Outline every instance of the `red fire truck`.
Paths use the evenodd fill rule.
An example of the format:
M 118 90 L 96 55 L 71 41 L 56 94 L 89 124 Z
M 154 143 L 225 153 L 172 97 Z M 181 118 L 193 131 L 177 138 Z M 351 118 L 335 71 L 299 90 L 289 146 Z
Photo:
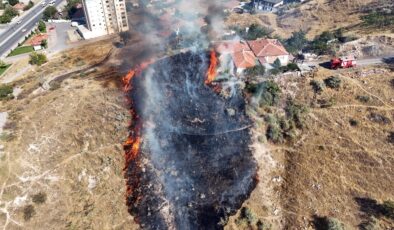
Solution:
M 354 56 L 348 56 L 344 57 L 336 58 L 336 57 L 331 60 L 331 67 L 332 69 L 345 68 L 351 68 L 356 66 L 356 61 Z

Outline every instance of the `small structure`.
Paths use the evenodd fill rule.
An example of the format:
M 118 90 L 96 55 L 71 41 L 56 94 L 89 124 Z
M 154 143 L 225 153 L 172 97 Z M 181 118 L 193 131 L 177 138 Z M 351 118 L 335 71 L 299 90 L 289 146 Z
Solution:
M 275 8 L 284 4 L 284 1 L 282 0 L 253 0 L 253 4 L 256 10 L 267 11 L 271 11 Z
M 18 3 L 13 6 L 11 7 L 20 13 L 23 12 L 24 6 L 25 8 L 25 4 L 23 3 Z
M 238 74 L 242 73 L 245 69 L 250 68 L 255 66 L 257 61 L 256 57 L 250 48 L 247 42 L 243 41 L 223 41 L 215 44 L 215 47 L 217 51 L 218 52 L 222 55 L 231 55 L 232 60 L 236 69 L 236 71 Z
M 46 34 L 38 34 L 36 35 L 35 35 L 28 39 L 25 44 L 28 45 L 35 47 L 36 46 L 41 46 L 41 45 L 43 41 L 48 39 L 48 35 Z
M 290 59 L 290 55 L 286 50 L 284 46 L 276 39 L 259 39 L 252 41 L 248 41 L 248 43 L 250 47 L 254 54 L 262 65 L 263 65 L 267 68 L 272 68 L 271 66 L 275 61 L 275 60 L 279 59 L 282 65 L 286 65 L 289 63 Z

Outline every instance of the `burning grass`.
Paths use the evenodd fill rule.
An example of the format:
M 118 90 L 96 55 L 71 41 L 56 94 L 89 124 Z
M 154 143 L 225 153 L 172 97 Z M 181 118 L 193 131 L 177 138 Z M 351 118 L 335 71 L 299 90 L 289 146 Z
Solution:
M 185 53 L 158 61 L 147 68 L 138 68 L 127 75 L 124 79 L 124 89 L 127 93 L 133 119 L 128 140 L 125 145 L 126 156 L 127 202 L 130 213 L 134 215 L 139 223 L 146 229 L 163 228 L 192 229 L 209 226 L 215 229 L 222 229 L 228 217 L 234 213 L 248 196 L 256 182 L 255 173 L 256 165 L 249 149 L 250 139 L 249 131 L 250 121 L 245 115 L 243 98 L 240 92 L 227 99 L 221 98 L 210 86 L 215 77 L 217 61 L 215 52 L 210 52 L 209 61 L 204 53 L 199 54 Z M 228 113 L 229 109 L 234 112 Z

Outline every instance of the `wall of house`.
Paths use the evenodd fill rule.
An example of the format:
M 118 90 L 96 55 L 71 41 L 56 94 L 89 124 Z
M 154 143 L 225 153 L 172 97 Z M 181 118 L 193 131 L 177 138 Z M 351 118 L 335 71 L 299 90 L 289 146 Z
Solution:
M 269 64 L 270 64 L 274 63 L 276 59 L 279 59 L 282 65 L 287 65 L 289 62 L 289 55 L 284 55 L 282 56 L 270 56 L 265 58 L 266 62 Z

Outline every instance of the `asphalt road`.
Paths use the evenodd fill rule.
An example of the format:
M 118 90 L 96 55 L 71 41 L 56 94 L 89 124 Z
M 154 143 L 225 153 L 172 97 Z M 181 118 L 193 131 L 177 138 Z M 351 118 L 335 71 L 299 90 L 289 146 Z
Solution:
M 0 35 L 0 57 L 6 54 L 14 45 L 18 43 L 21 38 L 27 36 L 30 32 L 35 26 L 42 17 L 42 14 L 45 9 L 46 8 L 41 6 L 41 1 L 22 18 L 18 19 L 22 21 L 20 24 L 12 23 L 9 28 Z M 56 0 L 55 6 L 57 6 L 64 0 Z M 26 29 L 26 31 L 22 32 L 23 29 Z M 42 0 L 48 2 L 50 0 Z
M 385 63 L 389 64 L 393 64 L 394 60 L 394 54 L 390 55 L 387 55 L 379 57 L 372 57 L 368 58 L 356 59 L 356 65 L 358 66 L 362 66 L 380 64 Z M 321 61 L 313 61 L 303 63 L 309 66 L 321 66 L 323 67 L 330 68 L 330 61 L 323 62 Z

